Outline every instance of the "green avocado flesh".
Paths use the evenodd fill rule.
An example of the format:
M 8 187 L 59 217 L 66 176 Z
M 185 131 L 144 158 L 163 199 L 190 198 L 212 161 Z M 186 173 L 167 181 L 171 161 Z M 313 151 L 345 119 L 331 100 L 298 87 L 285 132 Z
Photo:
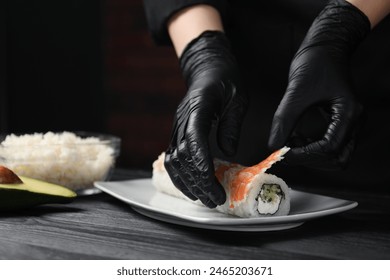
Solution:
M 75 192 L 64 187 L 54 184 L 30 178 L 19 176 L 23 183 L 21 184 L 0 184 L 0 211 L 6 211 L 15 210 L 28 208 L 39 205 L 51 203 L 67 203 L 73 200 L 77 196 Z

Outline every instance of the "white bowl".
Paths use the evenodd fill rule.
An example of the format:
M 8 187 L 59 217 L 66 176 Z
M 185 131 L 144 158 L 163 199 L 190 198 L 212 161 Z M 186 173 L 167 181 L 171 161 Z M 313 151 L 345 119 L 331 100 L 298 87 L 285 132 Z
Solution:
M 82 195 L 95 193 L 100 191 L 93 187 L 93 182 L 107 180 L 111 174 L 120 151 L 120 138 L 111 135 L 85 132 L 60 132 L 58 133 L 49 132 L 45 133 L 40 133 L 17 135 L 13 134 L 0 136 L 0 164 L 5 166 L 12 170 L 18 175 L 29 177 L 61 185 L 69 188 Z

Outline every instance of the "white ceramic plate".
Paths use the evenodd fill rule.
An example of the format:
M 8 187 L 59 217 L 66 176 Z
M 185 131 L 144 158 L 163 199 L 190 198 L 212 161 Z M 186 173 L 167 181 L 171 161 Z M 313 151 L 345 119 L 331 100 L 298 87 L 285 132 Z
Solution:
M 234 231 L 268 231 L 288 229 L 299 226 L 308 220 L 342 212 L 353 208 L 357 206 L 357 202 L 292 190 L 291 195 L 291 210 L 289 215 L 285 216 L 275 216 L 255 218 L 242 218 L 224 214 L 200 205 L 182 199 L 167 195 L 156 190 L 152 184 L 151 179 L 139 179 L 135 180 L 106 182 L 95 182 L 95 187 L 129 204 L 136 211 L 148 217 L 170 223 L 193 227 L 219 230 Z

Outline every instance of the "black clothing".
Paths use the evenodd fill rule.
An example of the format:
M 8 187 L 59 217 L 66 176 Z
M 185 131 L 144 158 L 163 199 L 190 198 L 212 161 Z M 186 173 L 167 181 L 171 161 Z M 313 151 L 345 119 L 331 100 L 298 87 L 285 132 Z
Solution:
M 245 119 L 240 140 L 240 146 L 236 156 L 228 159 L 247 165 L 253 164 L 263 159 L 269 152 L 267 145 L 272 118 L 286 90 L 290 63 L 314 19 L 324 7 L 328 1 L 320 0 L 278 0 L 263 2 L 245 0 L 229 1 L 214 0 L 206 1 L 173 0 L 163 1 L 144 0 L 146 13 L 153 38 L 159 44 L 171 44 L 165 27 L 168 20 L 177 10 L 196 4 L 204 3 L 214 6 L 221 12 L 227 37 L 229 38 L 240 69 L 244 84 L 247 88 L 250 96 L 249 110 Z M 364 106 L 367 118 L 359 137 L 357 148 L 347 169 L 335 172 L 326 172 L 298 167 L 285 166 L 281 163 L 271 171 L 284 178 L 288 183 L 311 184 L 325 184 L 331 186 L 367 187 L 373 190 L 387 187 L 390 183 L 390 176 L 388 159 L 390 158 L 390 129 L 388 123 L 390 116 L 388 108 L 390 101 L 390 17 L 387 17 L 375 28 L 359 46 L 352 58 L 350 72 L 356 98 Z M 317 111 L 313 110 L 306 115 L 300 129 L 317 137 L 323 133 L 326 125 Z M 223 157 L 215 144 L 215 135 L 211 135 L 212 150 L 215 156 Z
M 166 27 L 167 22 L 171 16 L 180 10 L 193 5 L 201 4 L 205 4 L 210 5 L 216 8 L 224 18 L 225 17 L 227 4 L 226 1 L 216 0 L 206 0 L 202 1 L 198 0 L 166 0 L 162 1 L 152 0 L 144 0 L 145 9 L 150 31 L 154 40 L 159 44 L 171 44 L 171 43 Z

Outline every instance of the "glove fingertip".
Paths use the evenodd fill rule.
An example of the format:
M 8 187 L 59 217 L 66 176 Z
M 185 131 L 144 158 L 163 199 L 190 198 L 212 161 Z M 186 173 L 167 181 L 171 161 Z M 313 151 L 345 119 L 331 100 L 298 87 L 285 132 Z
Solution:
M 275 136 L 271 135 L 269 138 L 267 145 L 268 147 L 271 151 L 275 151 L 279 149 L 280 149 L 285 146 L 284 141 L 282 141 L 278 138 L 275 138 Z
M 217 204 L 217 205 L 221 205 L 225 203 L 227 198 L 226 197 L 226 193 L 224 189 L 220 183 L 217 179 L 218 178 L 215 178 L 214 183 L 216 190 L 216 192 L 214 192 L 214 196 L 212 198 L 213 202 Z
M 228 156 L 232 156 L 237 153 L 237 148 L 238 144 L 236 140 L 231 138 L 226 138 L 219 141 L 219 146 L 223 153 Z
M 283 128 L 280 122 L 276 122 L 274 121 L 271 128 L 270 135 L 268 141 L 268 148 L 273 151 L 277 150 L 285 146 L 287 141 L 286 133 L 285 133 Z
M 303 158 L 305 153 L 303 149 L 300 147 L 296 147 L 298 148 L 293 148 L 288 151 L 284 156 L 284 160 L 287 164 L 294 165 L 299 165 L 299 163 L 302 159 Z

